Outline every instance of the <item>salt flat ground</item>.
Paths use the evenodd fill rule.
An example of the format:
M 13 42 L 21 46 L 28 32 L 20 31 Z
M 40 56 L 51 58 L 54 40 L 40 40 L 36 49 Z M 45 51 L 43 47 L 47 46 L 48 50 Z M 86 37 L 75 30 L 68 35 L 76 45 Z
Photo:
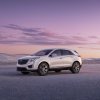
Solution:
M 100 100 L 100 64 L 84 64 L 79 74 L 73 74 L 69 71 L 63 71 L 59 73 L 51 72 L 46 76 L 38 76 L 37 73 L 32 73 L 28 75 L 23 75 L 20 73 L 16 71 L 16 65 L 0 65 L 0 100 Z

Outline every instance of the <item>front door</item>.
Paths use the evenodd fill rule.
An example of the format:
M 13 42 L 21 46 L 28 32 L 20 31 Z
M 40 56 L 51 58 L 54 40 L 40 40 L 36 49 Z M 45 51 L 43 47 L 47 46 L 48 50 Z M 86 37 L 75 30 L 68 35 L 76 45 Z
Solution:
M 57 68 L 61 67 L 63 63 L 62 62 L 61 50 L 55 50 L 50 56 L 50 67 L 53 68 Z

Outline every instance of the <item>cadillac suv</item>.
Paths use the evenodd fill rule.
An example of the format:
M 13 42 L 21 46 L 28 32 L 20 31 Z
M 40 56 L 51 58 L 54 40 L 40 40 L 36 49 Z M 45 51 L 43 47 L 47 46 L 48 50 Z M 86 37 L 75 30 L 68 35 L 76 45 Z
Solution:
M 43 76 L 47 74 L 49 70 L 50 71 L 60 72 L 62 70 L 69 70 L 73 73 L 79 73 L 80 70 L 82 65 L 82 61 L 80 56 L 75 50 L 56 48 L 58 49 L 47 49 L 39 51 L 29 56 L 22 57 L 18 59 L 17 66 L 17 71 L 19 71 L 23 74 L 30 74 L 28 73 L 36 71 L 39 75 Z

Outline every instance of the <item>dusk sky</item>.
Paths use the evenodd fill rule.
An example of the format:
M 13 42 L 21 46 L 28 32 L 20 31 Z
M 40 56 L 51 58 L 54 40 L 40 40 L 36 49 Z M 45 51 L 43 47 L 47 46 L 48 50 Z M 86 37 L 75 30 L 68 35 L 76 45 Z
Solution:
M 29 54 L 41 49 L 48 48 L 65 48 L 74 49 L 78 51 L 82 56 L 84 58 L 100 58 L 100 0 L 0 0 L 0 53 L 15 54 Z

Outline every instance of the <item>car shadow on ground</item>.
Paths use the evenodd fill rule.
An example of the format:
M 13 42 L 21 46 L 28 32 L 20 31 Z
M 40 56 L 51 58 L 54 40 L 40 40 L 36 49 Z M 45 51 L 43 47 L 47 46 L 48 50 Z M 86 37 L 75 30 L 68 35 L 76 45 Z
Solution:
M 0 67 L 0 77 L 3 76 L 7 77 L 5 76 L 10 77 L 18 77 L 18 76 L 22 77 L 26 76 L 24 77 L 28 76 L 26 77 L 30 76 L 28 77 L 33 76 L 40 76 L 36 73 L 38 72 L 31 72 L 30 74 L 26 75 L 24 75 L 20 72 L 16 71 L 16 68 L 14 67 L 9 67 L 3 68 L 5 67 Z M 59 72 L 51 71 L 50 70 L 46 76 L 53 76 L 66 75 L 66 74 L 69 75 L 73 75 L 74 74 L 73 73 L 70 72 L 72 71 L 66 70 Z M 95 73 L 93 71 L 79 70 L 81 71 L 77 74 L 75 74 L 74 75 L 83 74 L 88 74 L 92 73 L 90 74 Z
M 37 72 L 33 72 L 28 74 L 29 75 L 23 75 L 22 73 L 15 71 L 7 71 L 9 72 L 5 71 L 3 71 L 1 72 L 0 70 L 0 77 L 32 77 L 30 76 L 34 77 L 32 76 L 36 77 L 40 77 Z M 72 75 L 77 76 L 75 75 L 80 75 L 93 74 L 93 72 L 81 72 L 77 74 L 74 74 L 69 71 L 64 71 L 57 73 L 53 71 L 51 73 L 51 71 L 44 77 L 51 76 L 56 76 L 67 75 L 65 76 L 69 75 L 67 76 L 71 75 L 72 77 Z M 43 76 L 42 75 L 42 77 L 43 77 Z
M 0 78 L 1 76 L 7 76 L 7 77 L 18 77 L 18 76 L 21 76 L 21 77 L 27 76 L 28 77 L 28 76 L 39 76 L 37 72 L 30 72 L 28 75 L 24 75 L 21 72 L 17 72 L 16 69 L 12 69 L 11 68 L 7 71 L 6 69 L 4 69 L 3 70 L 2 69 L 0 70 Z M 50 71 L 48 73 L 46 76 L 55 76 L 56 75 L 56 76 L 59 76 L 59 75 L 72 74 L 70 71 L 66 70 L 65 71 L 61 71 L 61 72 Z M 11 69 L 11 70 L 10 70 Z
M 5 71 L 3 71 L 1 72 L 0 70 L 0 77 L 42 77 L 55 76 L 62 76 L 60 75 L 64 76 L 62 75 L 70 76 L 74 76 L 85 75 L 89 74 L 90 75 L 94 73 L 95 74 L 94 72 L 86 72 L 80 71 L 80 73 L 76 74 L 74 74 L 69 71 L 62 71 L 58 73 L 54 72 L 55 71 L 51 71 L 45 76 L 39 76 L 37 72 L 32 72 L 27 75 L 23 75 L 22 73 L 15 71 L 7 71 L 9 72 Z

